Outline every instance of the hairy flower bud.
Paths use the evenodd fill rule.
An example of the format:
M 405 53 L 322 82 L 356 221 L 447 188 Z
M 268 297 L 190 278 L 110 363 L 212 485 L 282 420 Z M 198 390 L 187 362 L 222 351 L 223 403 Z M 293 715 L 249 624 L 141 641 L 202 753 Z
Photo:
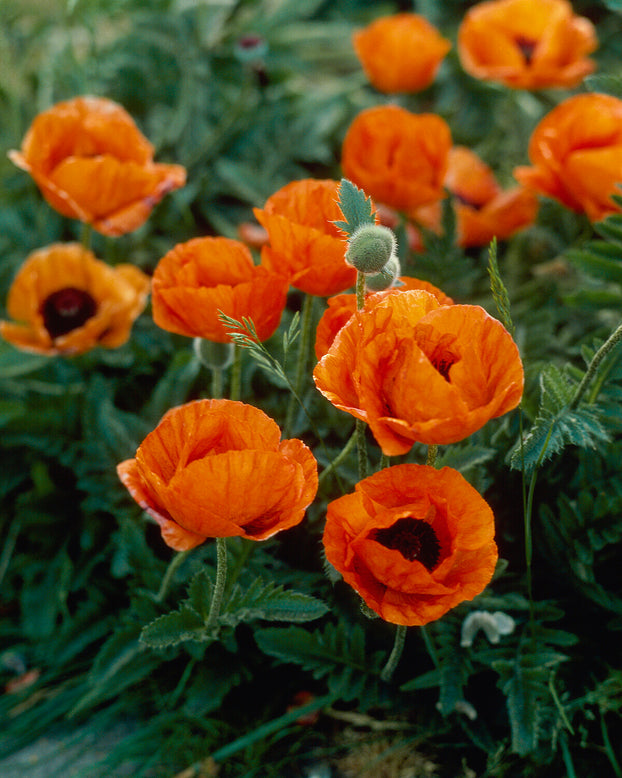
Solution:
M 395 284 L 401 271 L 399 260 L 395 254 L 389 258 L 389 260 L 379 273 L 367 275 L 365 279 L 366 287 L 369 292 L 373 292 L 382 291 L 400 283 Z
M 347 263 L 364 273 L 380 273 L 396 251 L 396 240 L 392 231 L 385 226 L 372 224 L 364 224 L 356 229 L 349 240 L 345 257 Z

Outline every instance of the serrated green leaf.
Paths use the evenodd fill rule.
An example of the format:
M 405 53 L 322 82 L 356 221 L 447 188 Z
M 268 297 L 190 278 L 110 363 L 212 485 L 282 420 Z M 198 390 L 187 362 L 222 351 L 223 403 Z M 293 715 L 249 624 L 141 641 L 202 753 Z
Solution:
M 589 275 L 609 281 L 622 283 L 622 259 L 620 247 L 605 242 L 595 241 L 586 244 L 582 249 L 573 249 L 566 252 L 566 257 L 576 266 Z
M 229 599 L 219 617 L 219 622 L 231 626 L 258 619 L 276 621 L 304 622 L 314 620 L 324 615 L 328 610 L 328 606 L 313 596 L 290 590 L 286 590 L 281 586 L 272 582 L 264 583 L 261 578 L 257 578 L 248 588 L 244 589 L 240 585 L 235 586 Z
M 213 583 L 207 570 L 202 567 L 193 577 L 189 585 L 188 590 L 189 597 L 187 603 L 204 621 L 207 619 L 211 605 L 213 593 Z
M 358 625 L 351 629 L 340 623 L 335 626 L 329 623 L 322 632 L 318 630 L 311 632 L 299 627 L 259 629 L 255 633 L 255 638 L 259 648 L 267 654 L 283 661 L 296 664 L 309 671 L 318 679 L 328 676 L 329 688 L 340 694 L 344 700 L 352 700 L 363 695 L 372 674 L 374 682 L 378 681 L 381 660 L 378 655 L 366 656 L 365 649 L 365 637 L 362 629 Z
M 339 205 L 345 220 L 346 221 L 336 221 L 335 225 L 350 237 L 356 229 L 366 224 L 375 224 L 373 207 L 371 198 L 367 197 L 363 191 L 347 179 L 342 178 L 339 189 Z
M 530 472 L 535 467 L 563 449 L 566 445 L 571 444 L 586 448 L 595 448 L 597 444 L 608 441 L 609 435 L 599 419 L 595 406 L 581 406 L 571 410 L 567 407 L 573 398 L 576 386 L 567 373 L 552 364 L 544 368 L 540 376 L 541 392 L 541 400 L 538 414 L 531 428 L 525 437 L 515 445 L 510 458 L 510 466 L 515 469 L 520 469 L 524 466 L 526 472 Z
M 211 636 L 207 635 L 203 618 L 189 605 L 183 605 L 179 610 L 160 616 L 142 629 L 139 640 L 146 645 L 155 648 L 162 648 L 177 645 L 186 640 L 202 642 L 210 640 Z

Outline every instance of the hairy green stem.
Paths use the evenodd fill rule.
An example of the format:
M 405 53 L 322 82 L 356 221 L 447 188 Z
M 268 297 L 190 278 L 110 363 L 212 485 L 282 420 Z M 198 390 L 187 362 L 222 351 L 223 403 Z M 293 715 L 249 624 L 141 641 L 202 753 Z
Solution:
M 396 629 L 393 648 L 385 666 L 381 673 L 381 679 L 386 682 L 390 680 L 397 666 L 402 655 L 406 636 L 407 627 L 403 625 L 398 625 Z
M 368 460 L 366 438 L 366 423 L 359 419 L 356 419 L 356 428 L 358 455 L 358 460 L 359 480 L 363 480 L 367 476 L 368 470 Z M 363 310 L 365 299 L 365 274 L 357 270 L 356 292 L 357 302 L 357 310 Z
M 215 626 L 219 616 L 227 578 L 227 553 L 226 538 L 216 538 L 217 560 L 216 576 L 209 613 L 205 625 L 205 630 L 208 634 Z
M 158 592 L 155 597 L 156 602 L 163 602 L 165 598 L 173 578 L 177 570 L 192 550 L 192 549 L 184 551 L 178 552 L 171 560 L 166 570 Z
M 319 481 L 320 483 L 338 467 L 348 456 L 357 442 L 357 435 L 356 430 L 350 437 L 342 450 L 329 464 L 322 472 L 319 477 Z
M 438 449 L 438 445 L 433 444 L 428 446 L 427 450 L 426 465 L 434 467 L 435 465 Z
M 211 368 L 211 398 L 216 399 L 221 399 L 223 395 L 223 372 L 221 368 Z
M 92 226 L 90 223 L 83 222 L 81 232 L 81 240 L 80 240 L 82 247 L 86 250 L 91 250 Z
M 300 323 L 300 338 L 298 350 L 298 357 L 294 382 L 294 386 L 295 394 L 290 395 L 287 410 L 284 431 L 285 438 L 289 434 L 292 428 L 294 415 L 297 404 L 297 397 L 302 397 L 304 383 L 307 373 L 313 323 L 313 315 L 314 299 L 312 295 L 305 294 L 302 307 Z
M 622 324 L 620 324 L 598 350 L 594 355 L 575 393 L 568 406 L 568 410 L 573 410 L 577 407 L 595 374 L 600 363 L 622 338 Z
M 241 399 L 242 360 L 242 349 L 236 345 L 234 347 L 234 357 L 232 366 L 231 366 L 229 399 L 237 401 Z
M 356 294 L 357 298 L 357 310 L 361 310 L 364 306 L 365 300 L 365 274 L 357 270 Z

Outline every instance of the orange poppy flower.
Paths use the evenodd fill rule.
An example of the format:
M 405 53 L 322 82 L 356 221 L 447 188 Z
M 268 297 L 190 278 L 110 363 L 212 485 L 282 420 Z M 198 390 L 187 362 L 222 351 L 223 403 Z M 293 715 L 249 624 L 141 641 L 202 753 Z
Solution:
M 588 19 L 574 14 L 571 4 L 565 0 L 489 0 L 473 6 L 466 14 L 458 31 L 458 52 L 463 68 L 475 78 L 499 82 L 513 88 L 534 89 L 575 86 L 595 69 L 595 63 L 586 57 L 597 48 L 598 43 L 594 27 Z
M 357 310 L 357 299 L 356 294 L 341 294 L 327 299 L 328 306 L 321 317 L 316 330 L 315 353 L 319 361 L 328 351 L 338 332 Z M 453 304 L 453 300 L 432 284 L 419 279 L 403 276 L 399 279 L 402 285 L 394 287 L 384 291 L 368 295 L 365 303 L 366 309 L 378 303 L 388 294 L 417 289 L 426 291 L 434 295 L 441 304 L 446 305 Z
M 421 206 L 441 199 L 444 195 L 443 184 L 451 142 L 450 128 L 442 118 L 433 114 L 415 114 L 395 105 L 385 105 L 364 110 L 357 115 L 347 131 L 342 148 L 342 166 L 344 175 L 378 202 L 408 214 Z
M 346 235 L 334 225 L 333 221 L 344 219 L 338 204 L 339 196 L 339 182 L 331 180 L 305 179 L 289 183 L 271 196 L 266 202 L 263 209 L 254 209 L 255 217 L 267 231 L 270 244 L 262 249 L 261 263 L 272 271 L 288 277 L 290 285 L 310 295 L 327 296 L 340 292 L 354 285 L 356 281 L 356 271 L 345 263 Z
M 507 190 L 501 189 L 491 169 L 473 152 L 466 147 L 456 146 L 450 150 L 445 185 L 453 197 L 456 220 L 457 244 L 464 247 L 488 245 L 494 236 L 500 240 L 507 239 L 516 232 L 532 224 L 537 216 L 538 202 L 534 192 L 520 185 Z M 441 211 L 440 202 L 417 210 L 415 220 L 429 229 L 439 231 L 441 226 Z
M 480 593 L 491 580 L 498 557 L 494 536 L 494 516 L 489 506 L 478 493 L 457 471 L 447 467 L 437 470 L 432 467 L 413 464 L 403 464 L 382 470 L 358 483 L 354 492 L 329 503 L 323 540 L 327 559 L 359 594 L 368 606 L 388 622 L 408 626 L 426 624 L 439 618 L 452 608 Z
M 385 93 L 416 92 L 429 86 L 435 78 L 440 63 L 451 47 L 451 43 L 440 35 L 437 29 L 422 16 L 411 13 L 401 13 L 379 18 L 363 29 L 354 33 L 353 38 L 354 49 L 370 82 L 380 91 Z
M 16 165 L 30 173 L 47 202 L 63 215 L 91 224 L 95 230 L 109 236 L 118 236 L 135 230 L 145 222 L 154 206 L 169 192 L 185 185 L 186 173 L 183 166 L 153 163 L 153 147 L 139 131 L 129 114 L 119 105 L 107 99 L 87 96 L 59 103 L 36 117 L 23 140 L 21 151 L 10 151 L 9 156 Z
M 488 420 L 506 413 L 520 403 L 523 387 L 523 370 L 517 347 L 503 326 L 477 305 L 443 305 L 429 292 L 413 290 L 389 295 L 371 308 L 356 312 L 340 330 L 328 351 L 316 366 L 313 374 L 317 388 L 332 404 L 367 423 L 384 454 L 391 456 L 407 453 L 414 442 L 429 444 L 449 444 L 463 439 L 483 426 Z
M 620 209 L 609 197 L 621 192 L 616 185 L 622 182 L 622 100 L 605 94 L 590 93 L 571 97 L 561 103 L 542 119 L 533 132 L 529 145 L 529 157 L 534 167 L 517 167 L 513 174 L 522 184 L 559 201 L 572 210 L 586 213 L 590 221 L 597 221 Z
M 123 263 L 112 268 L 77 243 L 62 244 L 58 243 L 33 252 L 26 260 L 18 272 L 9 291 L 7 309 L 14 322 L 0 321 L 0 335 L 20 349 L 50 355 L 83 353 L 98 345 L 108 348 L 118 347 L 128 340 L 133 322 L 145 307 L 149 289 L 149 278 L 135 266 Z
M 154 322 L 163 329 L 191 337 L 199 337 L 223 343 L 232 341 L 218 317 L 219 310 L 238 321 L 245 317 L 253 319 L 260 341 L 267 340 L 278 327 L 285 306 L 288 281 L 263 267 L 254 265 L 249 249 L 242 242 L 222 237 L 202 237 L 177 245 L 162 258 L 155 269 L 152 285 L 152 305 Z
M 209 538 L 239 536 L 254 540 L 263 540 L 302 521 L 306 508 L 314 499 L 318 487 L 317 464 L 310 450 L 298 439 L 280 441 L 280 429 L 274 421 L 260 410 L 244 403 L 227 400 L 197 400 L 170 410 L 137 449 L 135 458 L 124 461 L 117 466 L 119 477 L 137 503 L 159 524 L 163 540 L 174 550 L 192 549 Z

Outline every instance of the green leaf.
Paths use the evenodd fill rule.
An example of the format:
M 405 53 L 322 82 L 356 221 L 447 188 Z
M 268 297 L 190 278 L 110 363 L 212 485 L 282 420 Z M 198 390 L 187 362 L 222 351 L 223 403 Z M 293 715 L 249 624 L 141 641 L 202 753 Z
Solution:
M 180 609 L 159 617 L 143 628 L 140 634 L 140 641 L 152 648 L 162 648 L 177 645 L 186 640 L 201 642 L 209 641 L 213 637 L 206 633 L 203 619 L 190 605 L 183 605 Z
M 282 661 L 296 664 L 311 672 L 314 678 L 318 679 L 327 677 L 329 690 L 338 694 L 345 700 L 349 700 L 373 697 L 384 655 L 379 653 L 368 655 L 365 648 L 365 635 L 361 627 L 356 625 L 352 628 L 340 623 L 337 625 L 327 624 L 323 631 L 317 630 L 310 632 L 300 627 L 276 628 L 268 628 L 255 631 L 255 639 L 260 649 L 265 653 Z
M 281 586 L 272 582 L 264 583 L 261 578 L 257 578 L 247 589 L 236 584 L 219 618 L 219 622 L 231 626 L 257 619 L 276 621 L 303 622 L 309 621 L 322 617 L 328 610 L 328 606 L 313 596 L 290 590 L 286 590 Z
M 489 249 L 489 257 L 488 270 L 492 295 L 496 305 L 500 320 L 509 333 L 514 333 L 514 326 L 511 317 L 509 295 L 501 277 L 497 259 L 497 244 L 496 237 L 492 239 Z
M 583 79 L 586 86 L 590 91 L 609 94 L 622 99 L 622 77 L 614 74 L 592 74 Z M 606 6 L 615 11 L 622 14 L 622 0 L 604 0 Z
M 371 198 L 367 197 L 363 191 L 347 179 L 342 178 L 339 189 L 339 205 L 345 220 L 346 221 L 336 221 L 333 223 L 350 237 L 356 229 L 363 225 L 375 223 L 374 213 Z
M 525 468 L 525 472 L 531 472 L 532 469 L 562 450 L 566 445 L 571 444 L 586 448 L 596 448 L 597 444 L 608 441 L 609 436 L 599 419 L 593 405 L 589 407 L 582 405 L 572 411 L 567 407 L 574 395 L 576 384 L 555 365 L 547 365 L 540 376 L 541 390 L 541 402 L 537 417 L 528 433 L 523 439 L 522 446 L 520 440 L 513 449 L 510 460 L 511 467 L 515 469 Z

